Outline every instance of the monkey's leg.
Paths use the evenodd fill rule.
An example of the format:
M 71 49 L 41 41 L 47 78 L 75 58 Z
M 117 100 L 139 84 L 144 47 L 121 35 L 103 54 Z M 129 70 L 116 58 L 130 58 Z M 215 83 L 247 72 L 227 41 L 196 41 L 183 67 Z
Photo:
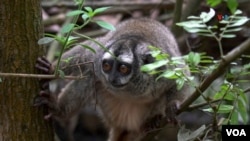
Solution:
M 49 82 L 52 80 L 50 79 L 39 79 L 40 91 L 37 97 L 35 97 L 34 102 L 34 106 L 44 106 L 52 108 L 55 102 L 56 101 L 54 97 L 51 96 L 49 89 Z M 36 68 L 39 74 L 53 74 L 54 71 L 51 63 L 44 57 L 39 57 L 36 62 L 35 68 Z M 48 119 L 51 115 L 49 114 L 47 115 L 45 115 L 45 119 Z

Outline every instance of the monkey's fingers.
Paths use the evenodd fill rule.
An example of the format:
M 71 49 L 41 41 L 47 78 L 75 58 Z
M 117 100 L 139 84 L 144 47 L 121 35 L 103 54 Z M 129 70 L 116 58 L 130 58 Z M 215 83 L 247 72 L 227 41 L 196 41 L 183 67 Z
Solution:
M 45 56 L 42 56 L 41 59 L 45 64 L 51 64 L 46 58 Z
M 47 120 L 51 119 L 53 114 L 51 113 L 50 113 L 44 116 L 45 121 L 46 120 Z
M 49 100 L 47 98 L 39 96 L 35 97 L 33 102 L 33 106 L 38 107 L 45 105 L 49 105 Z
M 38 71 L 41 71 L 41 73 L 46 74 L 51 74 L 52 72 L 52 66 L 50 62 L 44 57 L 39 57 L 36 62 L 36 65 L 35 66 Z
M 50 94 L 46 91 L 41 90 L 39 93 L 39 96 L 47 98 L 51 97 L 50 96 Z

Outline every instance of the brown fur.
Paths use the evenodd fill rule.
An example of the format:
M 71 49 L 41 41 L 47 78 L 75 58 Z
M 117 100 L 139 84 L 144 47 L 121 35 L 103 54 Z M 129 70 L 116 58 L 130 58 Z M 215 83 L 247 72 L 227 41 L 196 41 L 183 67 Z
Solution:
M 171 105 L 172 101 L 182 101 L 185 97 L 182 91 L 176 92 L 176 83 L 172 80 L 162 79 L 155 81 L 156 77 L 141 73 L 139 68 L 143 63 L 143 59 L 145 53 L 149 52 L 147 46 L 152 45 L 160 48 L 171 56 L 180 56 L 177 44 L 171 32 L 163 25 L 153 20 L 147 19 L 139 19 L 135 20 L 129 20 L 117 26 L 116 30 L 97 40 L 106 47 L 112 45 L 119 40 L 129 40 L 132 42 L 125 42 L 130 49 L 130 47 L 136 52 L 137 62 L 137 66 L 135 74 L 133 78 L 134 83 L 129 84 L 125 90 L 114 91 L 107 83 L 101 72 L 101 58 L 106 51 L 94 43 L 89 41 L 84 43 L 92 47 L 96 50 L 97 54 L 94 54 L 89 51 L 77 46 L 66 52 L 63 56 L 63 58 L 74 57 L 68 64 L 64 63 L 60 66 L 66 74 L 71 75 L 83 74 L 83 75 L 88 77 L 81 80 L 72 80 L 66 84 L 59 94 L 55 107 L 58 107 L 57 112 L 53 112 L 56 119 L 73 117 L 71 115 L 77 113 L 82 106 L 93 104 L 97 98 L 97 106 L 98 107 L 100 114 L 107 126 L 110 128 L 109 141 L 139 141 L 143 135 L 143 128 L 148 120 L 149 121 L 156 116 L 160 115 L 164 117 L 171 117 L 175 116 L 174 113 L 167 111 Z M 95 71 L 94 73 L 92 64 L 78 65 L 80 63 L 88 62 L 90 61 L 94 62 Z M 132 48 L 130 45 L 136 44 L 136 48 Z M 98 94 L 96 99 L 93 94 Z M 74 67 L 69 67 L 67 66 L 77 65 Z M 120 46 L 114 46 L 118 48 Z

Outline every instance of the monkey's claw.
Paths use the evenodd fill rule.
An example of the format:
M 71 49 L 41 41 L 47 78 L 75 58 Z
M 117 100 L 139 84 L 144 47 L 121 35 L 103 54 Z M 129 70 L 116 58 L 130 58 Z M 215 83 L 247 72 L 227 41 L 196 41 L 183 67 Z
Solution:
M 38 96 L 34 98 L 33 106 L 38 107 L 44 105 L 48 105 L 49 104 L 49 100 L 47 98 L 40 96 Z

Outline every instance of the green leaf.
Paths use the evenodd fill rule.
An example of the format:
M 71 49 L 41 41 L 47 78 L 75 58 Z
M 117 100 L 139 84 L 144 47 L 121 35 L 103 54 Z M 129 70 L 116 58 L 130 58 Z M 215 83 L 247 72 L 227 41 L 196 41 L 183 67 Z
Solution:
M 214 95 L 213 99 L 214 98 L 215 99 L 219 99 L 223 98 L 227 100 L 233 101 L 235 98 L 235 97 L 234 93 L 230 92 L 228 92 L 224 90 L 222 92 L 222 90 L 218 92 Z
M 197 66 L 200 62 L 200 54 L 198 53 L 191 52 L 188 54 L 188 58 L 187 58 L 189 63 L 194 66 Z
M 67 24 L 62 27 L 61 32 L 62 33 L 67 33 L 71 31 L 72 29 L 73 31 L 74 26 L 76 25 L 71 23 L 69 24 Z
M 246 124 L 248 120 L 248 115 L 247 112 L 248 114 L 246 106 L 243 102 L 242 100 L 238 100 L 238 111 L 240 114 L 242 118 L 244 123 Z
M 234 23 L 227 26 L 230 27 L 241 26 L 242 25 L 249 21 L 250 20 L 246 17 L 245 17 L 243 18 L 242 18 L 236 21 L 234 21 Z
M 94 10 L 94 14 L 102 13 L 103 12 L 110 8 L 111 7 L 100 7 L 102 8 L 98 8 Z
M 170 78 L 175 75 L 175 71 L 169 70 L 166 71 L 159 76 L 160 77 Z
M 161 54 L 157 54 L 159 55 L 155 56 L 155 59 L 158 60 L 156 61 L 165 59 L 169 58 L 169 54 L 163 53 Z
M 218 109 L 218 113 L 230 113 L 231 111 L 232 109 L 233 111 L 233 106 L 231 105 L 220 105 Z M 214 112 L 212 108 L 205 108 L 207 109 L 203 109 L 203 111 L 210 112 Z
M 84 13 L 84 11 L 80 10 L 76 10 L 68 12 L 66 16 L 71 17 L 69 16 L 74 16 L 79 15 Z
M 95 49 L 94 49 L 91 47 L 87 45 L 83 44 L 78 44 L 85 48 L 89 50 L 94 53 L 96 53 Z
M 95 23 L 96 23 L 100 26 L 106 29 L 113 31 L 115 30 L 115 27 L 112 25 L 104 21 L 95 21 Z
M 60 78 L 64 78 L 65 77 L 65 73 L 61 70 L 58 70 L 59 76 Z
M 234 14 L 235 15 L 243 14 L 242 13 L 242 11 L 238 9 L 237 9 Z
M 176 78 L 177 90 L 181 90 L 181 89 L 184 85 L 185 84 L 185 80 L 181 78 L 177 79 Z
M 66 63 L 70 63 L 68 62 L 74 58 L 75 57 L 69 57 L 62 60 L 62 61 Z
M 243 67 L 246 71 L 246 69 L 250 69 L 250 63 L 243 65 Z
M 248 103 L 248 99 L 246 95 L 243 91 L 244 90 L 240 89 L 239 92 L 240 99 L 244 101 L 246 103 Z
M 214 35 L 206 33 L 197 33 L 198 35 L 210 37 L 214 37 Z
M 166 60 L 159 60 L 161 61 L 157 61 L 153 63 L 144 65 L 140 67 L 142 68 L 140 68 L 141 70 L 141 71 L 145 72 L 149 72 L 163 66 L 167 64 L 168 61 Z
M 66 38 L 65 37 L 55 36 L 56 41 L 58 41 L 62 46 L 66 40 Z
M 209 21 L 215 16 L 215 12 L 214 9 L 210 8 L 210 11 L 208 13 L 204 12 L 203 11 L 200 15 L 200 18 L 202 18 L 204 23 L 208 22 Z
M 238 112 L 235 110 L 233 110 L 232 115 L 230 120 L 230 124 L 235 125 L 239 123 L 238 121 L 240 121 L 238 119 L 239 115 L 238 117 Z
M 201 20 L 201 18 L 196 16 L 190 16 L 188 17 L 187 18 L 187 19 L 200 20 Z
M 90 7 L 84 7 L 84 9 L 90 13 L 93 13 L 93 9 Z
M 189 28 L 204 28 L 207 26 L 201 22 L 203 21 L 195 21 L 191 20 L 193 21 L 185 21 L 180 23 L 176 23 L 176 25 Z
M 227 20 L 222 20 L 218 22 L 221 24 L 229 24 L 231 22 Z
M 39 45 L 44 45 L 50 43 L 55 40 L 55 38 L 49 37 L 44 37 L 38 40 L 38 42 Z
M 201 109 L 205 112 L 210 112 L 211 113 L 215 111 L 211 108 L 204 108 L 206 109 Z
M 212 6 L 210 7 L 214 7 L 218 5 L 223 1 L 221 0 L 207 0 L 207 5 Z
M 237 36 L 234 34 L 222 34 L 224 35 L 219 35 L 223 38 L 233 38 Z
M 206 29 L 196 28 L 192 28 L 184 27 L 185 30 L 190 33 L 197 33 L 198 32 L 209 33 L 210 31 Z
M 159 50 L 154 50 L 150 51 L 150 52 L 153 58 L 154 56 L 154 58 L 161 54 L 161 51 Z
M 238 6 L 238 4 L 237 0 L 227 0 L 227 6 L 230 10 L 231 13 L 234 14 Z
M 242 30 L 242 27 L 237 28 L 228 29 L 224 30 L 226 29 L 224 28 L 219 29 L 222 31 L 225 30 L 224 32 L 226 33 L 231 32 L 236 32 Z
M 81 16 L 84 21 L 85 21 L 90 18 L 89 14 L 87 13 L 83 13 L 85 14 L 81 14 L 83 15 Z
M 229 113 L 235 108 L 231 105 L 228 105 L 224 104 L 226 105 L 220 105 L 218 109 L 218 113 Z

